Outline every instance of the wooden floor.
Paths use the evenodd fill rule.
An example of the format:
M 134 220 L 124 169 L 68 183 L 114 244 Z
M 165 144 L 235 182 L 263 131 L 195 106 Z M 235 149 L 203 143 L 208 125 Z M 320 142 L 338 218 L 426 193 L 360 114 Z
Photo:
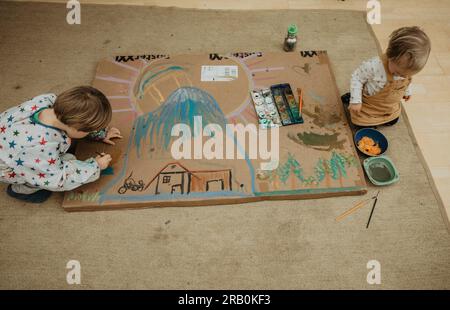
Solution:
M 413 78 L 413 95 L 411 100 L 404 105 L 413 129 L 414 134 L 421 149 L 435 185 L 443 204 L 450 216 L 450 79 L 450 1 L 434 0 L 425 1 L 413 0 L 381 0 L 382 20 L 381 25 L 374 25 L 373 28 L 383 48 L 385 48 L 388 40 L 388 35 L 397 27 L 415 25 L 423 27 L 432 40 L 432 50 L 430 58 L 424 70 Z M 186 8 L 211 9 L 337 9 L 366 10 L 367 0 L 348 0 L 344 1 L 334 0 L 125 0 L 84 0 L 80 3 L 114 4 L 172 6 Z M 63 0 L 47 0 L 44 2 L 68 2 Z

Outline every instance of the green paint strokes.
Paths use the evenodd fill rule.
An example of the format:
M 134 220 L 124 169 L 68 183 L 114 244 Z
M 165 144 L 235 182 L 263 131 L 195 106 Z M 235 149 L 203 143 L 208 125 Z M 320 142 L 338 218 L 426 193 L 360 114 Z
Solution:
M 91 193 L 93 192 L 82 192 L 84 191 L 78 192 L 73 192 L 73 191 L 69 193 L 67 197 L 67 200 L 72 201 L 83 201 L 94 202 L 98 202 L 99 198 L 99 192 Z
M 327 189 L 330 185 L 331 179 L 339 181 L 342 186 L 343 178 L 347 178 L 347 168 L 358 165 L 355 157 L 351 155 L 347 155 L 343 153 L 333 151 L 331 155 L 330 159 L 319 158 L 314 167 L 314 174 L 309 176 L 305 176 L 302 166 L 294 157 L 290 152 L 285 162 L 281 162 L 276 170 L 270 171 L 260 171 L 257 175 L 257 179 L 264 182 L 265 181 L 272 183 L 277 179 L 285 185 L 290 178 L 297 180 L 306 186 L 313 185 L 318 185 L 324 181 L 325 181 Z
M 338 140 L 338 133 L 330 134 L 320 134 L 312 132 L 306 132 L 304 133 L 297 133 L 296 135 L 292 133 L 288 133 L 288 138 L 297 143 L 298 144 L 304 145 L 320 151 L 330 151 L 333 149 L 343 149 L 344 147 L 345 140 Z
M 334 151 L 329 162 L 331 170 L 331 175 L 332 179 L 337 180 L 339 180 L 341 187 L 342 185 L 342 178 L 347 177 L 346 166 L 346 162 L 344 158 Z

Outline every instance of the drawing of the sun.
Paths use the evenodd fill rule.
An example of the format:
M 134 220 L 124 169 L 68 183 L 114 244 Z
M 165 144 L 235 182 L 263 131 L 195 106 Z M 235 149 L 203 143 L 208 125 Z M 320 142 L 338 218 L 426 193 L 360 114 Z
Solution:
M 236 57 L 230 56 L 224 57 L 219 61 L 210 59 L 202 55 L 190 55 L 189 61 L 182 55 L 161 58 L 148 61 L 142 58 L 123 62 L 111 60 L 105 61 L 102 71 L 106 75 L 96 75 L 94 85 L 105 93 L 112 105 L 114 113 L 130 113 L 136 117 L 154 111 L 166 102 L 167 98 L 178 89 L 185 87 L 195 87 L 203 90 L 211 95 L 220 105 L 229 123 L 241 123 L 245 124 L 250 122 L 257 123 L 257 118 L 249 94 L 251 90 L 255 88 L 253 71 L 259 68 L 251 68 L 254 63 L 259 63 L 257 56 L 254 52 L 245 57 Z M 201 82 L 201 65 L 232 65 L 238 67 L 238 78 L 232 81 L 210 82 Z

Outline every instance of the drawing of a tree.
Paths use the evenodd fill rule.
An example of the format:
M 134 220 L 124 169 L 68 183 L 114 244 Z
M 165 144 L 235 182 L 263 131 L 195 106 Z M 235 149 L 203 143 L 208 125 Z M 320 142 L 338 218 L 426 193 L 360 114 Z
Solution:
M 319 158 L 318 162 L 316 164 L 315 169 L 315 173 L 317 182 L 321 182 L 325 179 L 326 175 L 326 171 L 324 167 L 323 160 L 322 158 Z
M 296 180 L 298 180 L 302 182 L 304 181 L 302 168 L 301 167 L 298 161 L 289 153 L 288 156 L 288 160 L 290 164 L 290 172 L 292 173 L 291 177 L 292 183 L 292 188 L 294 189 L 298 187 L 297 184 Z
M 331 180 L 339 180 L 339 184 L 343 187 L 343 178 L 347 177 L 347 167 L 355 166 L 357 162 L 354 156 L 344 154 L 333 151 L 329 160 L 321 158 L 318 159 L 314 168 L 314 174 L 309 176 L 304 176 L 304 171 L 301 165 L 290 152 L 289 152 L 286 161 L 280 164 L 277 169 L 270 174 L 268 180 L 276 190 L 279 186 L 278 181 L 280 181 L 284 184 L 286 184 L 290 177 L 292 190 L 298 187 L 297 179 L 304 185 L 319 184 L 325 180 L 325 187 L 331 187 Z
M 349 167 L 353 166 L 357 166 L 358 164 L 358 162 L 355 156 L 351 155 L 347 155 L 343 153 L 340 153 L 340 155 L 344 160 L 347 166 Z
M 283 183 L 285 184 L 290 177 L 292 182 L 291 187 L 294 189 L 298 187 L 297 180 L 306 185 L 311 185 L 309 184 L 317 183 L 315 176 L 304 177 L 303 169 L 300 164 L 291 153 L 288 153 L 288 157 L 285 163 L 281 164 L 277 170 L 276 169 L 276 174 Z
M 322 159 L 319 159 L 317 166 L 316 164 L 317 170 L 315 171 L 319 171 L 323 181 L 323 179 L 325 179 L 325 183 L 327 187 L 330 187 L 331 185 L 331 180 L 330 176 L 331 170 L 330 166 L 330 162 L 331 161 L 320 158 Z
M 344 158 L 338 153 L 334 151 L 333 152 L 330 161 L 331 175 L 334 180 L 339 180 L 341 188 L 343 185 L 342 178 L 347 176 L 346 169 L 346 162 Z
M 277 174 L 280 180 L 284 185 L 289 177 L 290 171 L 290 163 L 288 159 L 284 164 L 280 165 L 277 169 Z
M 321 158 L 319 158 L 314 168 L 314 175 L 306 176 L 304 175 L 304 171 L 301 165 L 290 152 L 284 163 L 280 163 L 279 167 L 272 173 L 268 179 L 272 186 L 278 188 L 277 183 L 278 180 L 285 184 L 291 177 L 291 187 L 294 189 L 298 187 L 296 180 L 300 181 L 304 185 L 318 184 L 325 180 L 325 184 L 327 187 L 331 187 L 331 180 L 339 180 L 341 186 L 343 186 L 343 178 L 347 176 L 347 168 L 357 164 L 356 160 L 353 156 L 333 151 L 329 160 Z
M 298 163 L 297 161 L 297 166 L 293 166 L 292 169 L 292 173 L 293 173 L 292 177 L 293 183 L 293 188 L 296 188 L 297 186 L 295 180 L 298 180 L 303 183 L 305 181 L 303 175 L 303 170 Z

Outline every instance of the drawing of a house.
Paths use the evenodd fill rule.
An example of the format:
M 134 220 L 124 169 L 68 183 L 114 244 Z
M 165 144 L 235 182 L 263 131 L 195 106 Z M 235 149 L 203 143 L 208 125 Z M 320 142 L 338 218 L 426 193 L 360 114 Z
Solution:
M 169 163 L 151 180 L 149 184 L 156 182 L 155 195 L 166 193 L 175 194 L 173 193 L 188 194 L 191 192 L 209 192 L 232 191 L 232 174 L 231 169 L 217 170 L 191 171 L 189 170 L 179 163 Z

